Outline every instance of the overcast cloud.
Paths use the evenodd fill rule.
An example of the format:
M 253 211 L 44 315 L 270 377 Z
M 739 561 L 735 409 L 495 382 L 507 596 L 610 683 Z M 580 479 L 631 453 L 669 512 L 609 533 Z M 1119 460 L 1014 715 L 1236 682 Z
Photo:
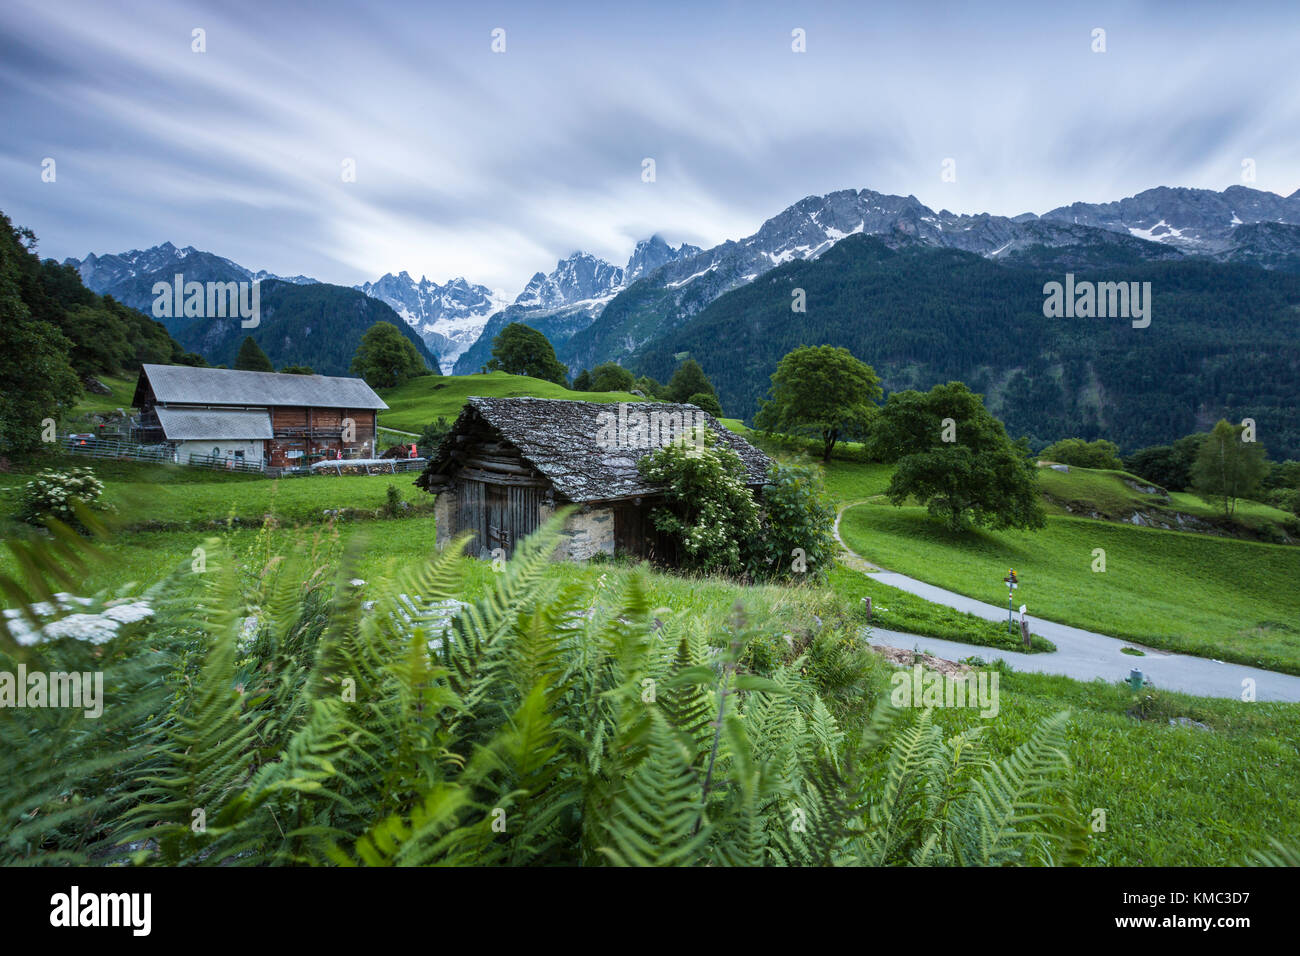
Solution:
M 532 274 L 579 248 L 622 265 L 637 240 L 654 234 L 703 246 L 743 236 L 801 197 L 849 187 L 912 195 L 936 209 L 1014 215 L 1080 201 L 1111 201 L 1160 184 L 1222 189 L 1241 181 L 1242 159 L 1255 159 L 1258 187 L 1287 195 L 1300 187 L 1299 4 L 1206 4 L 943 4 L 641 3 L 618 9 L 607 3 L 132 3 L 7 0 L 0 10 L 0 210 L 38 232 L 41 254 L 61 259 L 175 242 L 229 257 L 248 267 L 350 285 L 402 269 L 440 281 L 459 275 L 515 294 Z M 806 30 L 807 53 L 791 52 L 793 29 Z M 492 29 L 505 29 L 506 53 L 491 52 Z M 57 182 L 40 180 L 45 156 L 57 162 Z M 191 52 L 193 29 L 206 30 L 206 53 Z M 939 178 L 944 158 L 956 160 L 956 183 Z M 1106 53 L 1091 51 L 1095 27 L 1106 29 Z M 656 182 L 641 181 L 645 157 L 656 159 Z M 346 158 L 356 162 L 356 182 L 341 181 Z

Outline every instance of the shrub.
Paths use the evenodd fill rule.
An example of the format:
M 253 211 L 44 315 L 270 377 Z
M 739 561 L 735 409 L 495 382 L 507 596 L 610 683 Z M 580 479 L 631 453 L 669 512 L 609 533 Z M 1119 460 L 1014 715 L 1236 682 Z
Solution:
M 47 518 L 55 518 L 72 527 L 83 527 L 76 513 L 78 504 L 101 510 L 107 510 L 97 502 L 105 487 L 88 467 L 75 467 L 63 472 L 52 470 L 43 471 L 25 485 L 21 497 L 18 517 L 28 523 L 42 525 Z
M 422 457 L 431 458 L 444 437 L 452 431 L 452 424 L 444 417 L 440 417 L 435 421 L 425 426 L 416 442 L 418 451 Z
M 1068 438 L 1047 446 L 1038 456 L 1040 459 L 1062 463 L 1076 467 L 1109 470 L 1121 470 L 1123 465 L 1118 453 L 1118 446 L 1114 443 L 1103 439 L 1087 442 L 1078 438 Z
M 705 392 L 700 392 L 691 395 L 687 400 L 685 404 L 693 405 L 717 417 L 721 417 L 723 414 L 722 408 L 716 396 L 711 393 Z
M 774 463 L 769 473 L 769 482 L 762 490 L 762 534 L 752 550 L 751 571 L 762 576 L 804 578 L 821 581 L 832 566 L 836 548 L 834 535 L 835 505 L 825 491 L 820 470 L 809 466 Z

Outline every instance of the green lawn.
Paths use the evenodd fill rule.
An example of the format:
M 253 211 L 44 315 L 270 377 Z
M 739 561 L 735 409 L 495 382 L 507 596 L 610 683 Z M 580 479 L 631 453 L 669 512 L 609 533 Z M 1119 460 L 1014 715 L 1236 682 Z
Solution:
M 822 466 L 825 485 L 832 498 L 841 505 L 859 501 L 882 494 L 890 482 L 894 468 L 890 465 L 833 459 L 830 463 Z
M 1020 634 L 1011 635 L 1005 621 L 991 621 L 941 605 L 931 603 L 909 593 L 877 581 L 870 575 L 846 567 L 837 567 L 830 572 L 828 586 L 852 607 L 860 607 L 863 597 L 871 597 L 873 608 L 872 622 L 877 627 L 1011 651 L 1025 651 Z M 1040 636 L 1031 634 L 1031 653 L 1055 651 L 1056 645 Z
M 1300 836 L 1300 705 L 1210 699 L 1156 691 L 1142 721 L 1128 715 L 1136 702 L 1125 685 L 1075 681 L 1064 677 L 1004 671 L 999 681 L 1000 712 L 994 720 L 981 720 L 968 710 L 936 710 L 936 722 L 953 730 L 983 725 L 985 740 L 996 753 L 1007 752 L 1025 741 L 1040 719 L 1067 708 L 1071 711 L 1069 756 L 1075 769 L 1077 806 L 1092 821 L 1095 810 L 1105 810 L 1105 831 L 1089 833 L 1090 866 L 1223 866 L 1245 863 L 1253 850 L 1267 849 L 1269 836 L 1295 845 Z M 1209 726 L 1209 730 L 1168 724 L 1173 717 L 1188 717 Z
M 501 372 L 463 376 L 424 376 L 392 389 L 380 390 L 379 394 L 391 408 L 380 412 L 380 426 L 417 433 L 441 416 L 453 422 L 469 397 L 516 397 L 521 396 L 601 402 L 638 402 L 646 399 L 623 392 L 575 392 L 550 382 Z
M 852 549 L 873 563 L 999 606 L 1006 597 L 1002 579 L 1012 566 L 1022 581 L 1017 600 L 1028 605 L 1029 614 L 1158 647 L 1300 674 L 1300 549 L 1068 517 L 1050 516 L 1046 528 L 1036 532 L 975 530 L 958 534 L 947 530 L 918 507 L 895 508 L 882 502 L 850 507 L 841 522 L 841 534 Z M 1093 572 L 1094 548 L 1105 550 L 1106 572 Z

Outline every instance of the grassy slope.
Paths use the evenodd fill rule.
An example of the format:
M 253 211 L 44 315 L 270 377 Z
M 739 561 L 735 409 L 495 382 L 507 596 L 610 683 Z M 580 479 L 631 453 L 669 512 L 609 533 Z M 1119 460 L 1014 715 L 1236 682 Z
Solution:
M 1022 583 L 1018 596 L 1035 615 L 1159 647 L 1300 673 L 1300 595 L 1294 584 L 1300 577 L 1300 549 L 1067 517 L 1049 517 L 1047 527 L 1037 532 L 949 532 L 918 507 L 897 508 L 875 502 L 848 509 L 840 529 L 847 544 L 870 561 L 999 606 L 1005 595 L 1001 581 L 1008 567 L 1015 567 Z M 1106 573 L 1091 571 L 1097 547 L 1105 550 Z
M 993 749 L 1007 753 L 1024 740 L 1037 720 L 1066 706 L 1072 708 L 1071 755 L 1077 769 L 1079 807 L 1107 810 L 1107 831 L 1091 835 L 1092 863 L 1116 865 L 1220 865 L 1239 862 L 1269 836 L 1300 841 L 1300 706 L 1247 704 L 1157 692 L 1148 721 L 1126 716 L 1134 701 L 1125 687 L 1031 674 L 1004 674 L 1001 679 L 1001 715 L 996 721 L 980 722 L 971 711 L 941 711 L 935 719 L 954 729 L 981 722 Z M 1300 551 L 1074 519 L 1055 518 L 1039 537 L 974 534 L 974 544 L 943 542 L 921 511 L 874 504 L 848 511 L 845 524 L 868 555 L 888 564 L 877 544 L 917 562 L 914 574 L 958 590 L 964 581 L 991 578 L 987 600 L 1001 600 L 1000 579 L 1011 556 L 1026 582 L 1025 595 L 1036 608 L 1050 598 L 1070 612 L 1118 613 L 1122 621 L 1150 605 L 1155 619 L 1184 612 L 1194 625 L 1232 626 L 1231 615 L 1214 616 L 1216 606 L 1262 606 L 1278 572 L 1269 562 L 1280 561 L 1290 577 L 1275 594 L 1294 592 L 1295 566 L 1285 558 Z M 869 593 L 898 620 L 939 628 L 962 625 L 943 609 L 885 588 L 865 576 L 841 568 L 826 588 L 738 588 L 728 580 L 648 574 L 653 601 L 712 622 L 729 615 L 738 596 L 775 633 L 798 632 L 813 618 L 859 620 L 861 593 Z M 232 505 L 241 517 L 256 517 L 266 510 L 273 487 L 281 517 L 317 521 L 336 491 L 377 504 L 390 481 L 410 495 L 405 478 L 296 479 L 279 482 L 188 469 L 95 463 L 115 496 L 129 486 L 174 497 L 178 514 L 195 523 L 226 516 Z M 356 574 L 370 581 L 395 575 L 434 552 L 434 521 L 417 517 L 315 526 L 307 535 L 320 544 L 351 545 L 357 556 Z M 86 576 L 85 592 L 151 582 L 176 567 L 189 568 L 192 549 L 214 532 L 195 530 L 122 533 L 108 547 L 109 559 Z M 826 473 L 828 486 L 839 501 L 854 501 L 878 495 L 890 479 L 887 467 L 835 460 Z M 484 375 L 458 380 L 479 384 L 472 392 L 404 396 L 413 417 L 454 415 L 466 395 L 483 393 Z M 615 588 L 631 571 L 622 565 L 556 565 L 550 572 L 558 583 L 604 577 Z M 260 539 L 255 529 L 219 532 L 235 553 L 250 553 Z M 470 593 L 483 591 L 491 577 L 489 565 L 470 562 Z M 1092 575 L 1088 569 L 1092 546 L 1107 547 L 1108 574 Z M 1187 716 L 1211 726 L 1210 732 L 1167 725 L 1172 716 Z M 880 661 L 872 671 L 876 693 L 886 692 L 889 669 Z M 1177 583 L 1181 550 L 1187 551 L 1191 585 Z M 1078 584 L 1102 588 L 1101 594 L 1065 595 Z M 20 484 L 26 475 L 0 475 L 0 487 Z M 9 554 L 0 552 L 0 570 L 14 571 Z M 1283 620 L 1297 621 L 1293 598 Z M 1218 597 L 1202 598 L 1220 581 Z
M 575 392 L 554 384 L 528 377 L 499 372 L 462 376 L 425 376 L 393 389 L 380 390 L 380 395 L 391 408 L 380 413 L 380 426 L 417 433 L 441 416 L 452 422 L 470 396 L 497 397 L 531 396 L 535 397 L 603 402 L 638 402 L 646 399 L 623 392 Z
M 113 413 L 119 408 L 129 411 L 138 377 L 134 375 L 123 377 L 97 375 L 98 380 L 110 388 L 111 395 L 100 395 L 84 392 L 81 399 L 72 411 L 73 416 L 95 413 Z
M 1132 487 L 1128 482 L 1151 486 L 1144 480 L 1127 472 L 1073 468 L 1066 474 L 1042 467 L 1038 472 L 1040 485 L 1048 501 L 1049 512 L 1057 514 L 1098 512 L 1109 520 L 1125 521 L 1136 512 L 1157 516 L 1181 513 L 1218 524 L 1226 523 L 1220 509 L 1191 493 L 1149 494 Z M 1273 538 L 1290 528 L 1292 536 L 1298 523 L 1296 517 L 1284 511 L 1259 502 L 1238 501 L 1234 517 L 1238 531 Z

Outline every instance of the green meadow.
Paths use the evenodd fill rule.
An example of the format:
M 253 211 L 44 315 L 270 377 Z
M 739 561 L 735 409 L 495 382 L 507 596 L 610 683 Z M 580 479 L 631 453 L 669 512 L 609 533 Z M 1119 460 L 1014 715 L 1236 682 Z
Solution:
M 956 534 L 930 518 L 922 507 L 895 508 L 882 501 L 850 507 L 843 516 L 840 533 L 849 547 L 871 562 L 997 606 L 1006 598 L 1002 578 L 1013 567 L 1022 583 L 1016 597 L 1030 608 L 1028 614 L 1153 646 L 1300 674 L 1300 548 L 1154 529 L 1066 516 L 1049 516 L 1046 528 L 1035 532 L 974 530 Z
M 892 469 L 856 460 L 860 450 L 850 445 L 825 468 L 827 489 L 845 510 L 840 532 L 852 549 L 871 562 L 998 605 L 1006 596 L 1000 579 L 1015 566 L 1030 615 L 1086 627 L 1139 643 L 1300 673 L 1300 548 L 1209 535 L 1162 531 L 1068 514 L 1061 503 L 1075 503 L 1117 518 L 1160 502 L 1130 486 L 1120 472 L 1041 472 L 1050 507 L 1047 527 L 1036 533 L 974 531 L 955 536 L 914 506 L 895 508 L 881 497 Z M 1089 834 L 1090 865 L 1224 865 L 1243 862 L 1271 838 L 1296 843 L 1300 832 L 1300 706 L 1201 698 L 1156 690 L 1137 696 L 1126 686 L 1001 670 L 999 716 L 982 721 L 974 710 L 940 710 L 934 720 L 953 732 L 977 725 L 994 754 L 1011 753 L 1050 714 L 1070 709 L 1069 747 L 1079 808 L 1093 820 L 1103 810 L 1106 827 Z M 83 592 L 134 593 L 171 572 L 197 596 L 203 579 L 191 570 L 199 546 L 216 562 L 228 556 L 250 570 L 291 546 L 312 550 L 321 563 L 342 555 L 346 574 L 370 582 L 400 580 L 436 552 L 432 499 L 412 486 L 415 475 L 268 479 L 177 467 L 51 457 L 0 474 L 0 527 L 9 538 L 33 533 L 11 519 L 20 486 L 41 466 L 89 465 L 104 480 L 117 527 L 83 578 Z M 1001 625 L 928 602 L 841 565 L 822 584 L 745 586 L 724 577 L 679 576 L 620 559 L 550 566 L 546 580 L 554 589 L 581 582 L 616 590 L 639 576 L 655 604 L 692 617 L 717 632 L 740 604 L 762 630 L 747 652 L 751 657 L 796 651 L 815 667 L 811 641 L 824 630 L 855 642 L 867 627 L 861 598 L 872 597 L 875 626 L 927 636 L 991 647 L 1010 646 Z M 384 395 L 393 409 L 380 418 L 384 425 L 415 432 L 437 417 L 454 418 L 469 394 L 528 394 L 610 401 L 637 399 L 615 393 L 584 396 L 515 376 L 428 377 Z M 893 668 L 876 655 L 864 655 L 860 674 L 845 676 L 838 692 L 865 708 L 889 690 Z M 466 558 L 466 599 L 485 594 L 495 579 L 491 564 Z M 410 506 L 394 519 L 384 512 L 390 484 Z M 10 551 L 1 549 L 0 574 L 21 574 Z M 1095 549 L 1105 550 L 1106 571 L 1094 571 Z M 1196 514 L 1179 495 L 1166 508 Z M 1182 716 L 1208 728 L 1169 724 Z M 1242 514 L 1259 516 L 1264 506 L 1249 505 Z M 1262 515 L 1281 528 L 1285 516 Z
M 419 433 L 424 427 L 441 417 L 453 422 L 469 397 L 532 397 L 603 402 L 636 402 L 647 400 L 625 392 L 575 392 L 558 385 L 529 377 L 500 372 L 463 376 L 424 376 L 392 389 L 381 389 L 379 393 L 390 409 L 380 413 L 380 425 L 407 432 Z

